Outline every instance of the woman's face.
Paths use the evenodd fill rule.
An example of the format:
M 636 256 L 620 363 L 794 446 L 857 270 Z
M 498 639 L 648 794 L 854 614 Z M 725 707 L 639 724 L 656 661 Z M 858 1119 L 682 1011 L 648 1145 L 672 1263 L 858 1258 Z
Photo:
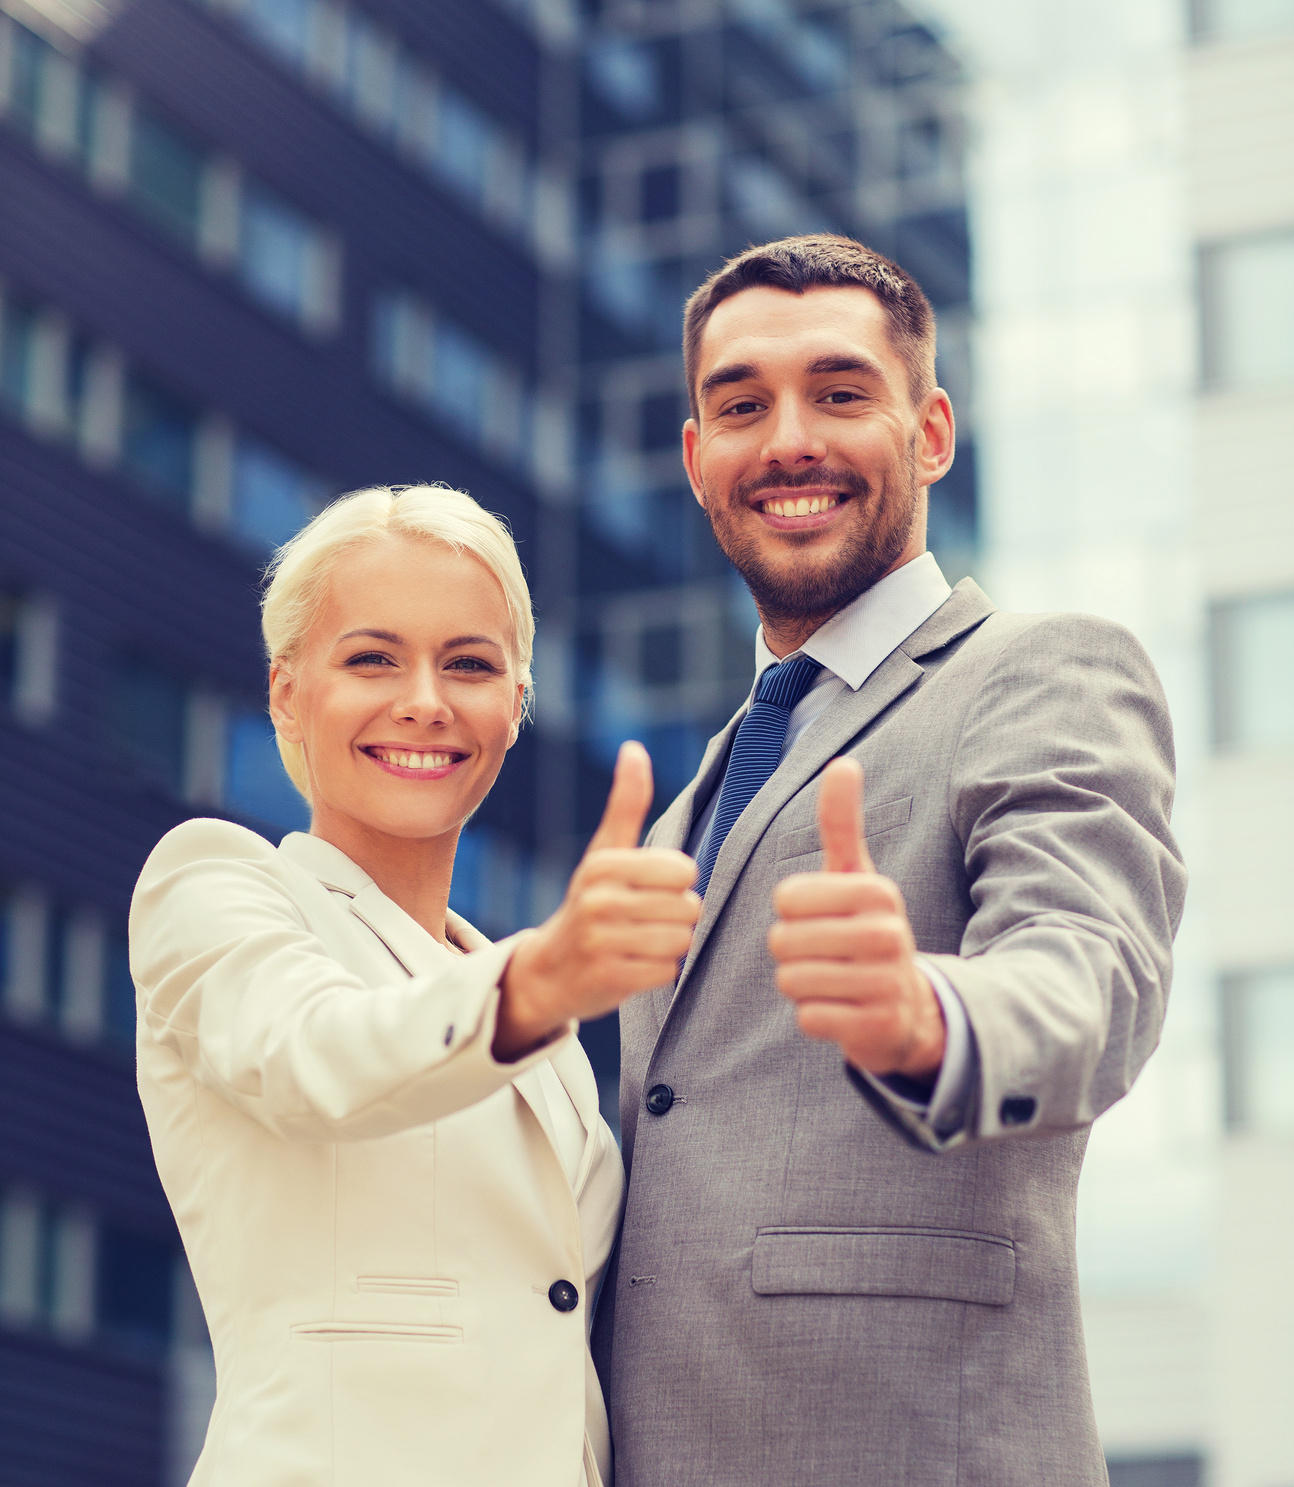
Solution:
M 328 838 L 351 835 L 356 827 L 406 839 L 437 837 L 456 830 L 490 790 L 520 726 L 524 689 L 510 663 L 511 622 L 501 585 L 481 561 L 430 541 L 388 536 L 344 558 L 331 580 L 325 600 L 291 671 L 278 664 L 271 669 L 270 710 L 280 735 L 303 746 L 314 808 L 314 831 Z

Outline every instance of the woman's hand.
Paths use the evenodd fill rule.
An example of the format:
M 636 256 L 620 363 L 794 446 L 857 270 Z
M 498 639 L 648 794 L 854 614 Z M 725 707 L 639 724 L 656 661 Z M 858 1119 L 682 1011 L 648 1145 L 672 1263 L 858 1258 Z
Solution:
M 544 1041 L 573 1018 L 584 1020 L 605 1014 L 634 993 L 674 980 L 679 960 L 687 953 L 702 899 L 691 889 L 697 865 L 681 851 L 637 845 L 654 794 L 650 758 L 641 743 L 628 742 L 621 746 L 604 816 L 568 886 L 563 903 L 543 925 L 520 940 L 504 972 L 493 1053 L 501 1062 L 513 1061 Z

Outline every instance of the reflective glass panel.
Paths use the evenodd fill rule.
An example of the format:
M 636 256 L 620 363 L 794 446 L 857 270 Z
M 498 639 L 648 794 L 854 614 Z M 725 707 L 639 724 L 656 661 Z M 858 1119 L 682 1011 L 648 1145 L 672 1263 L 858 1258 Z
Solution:
M 245 709 L 232 714 L 229 723 L 226 764 L 226 805 L 233 810 L 285 830 L 309 830 L 310 809 L 287 777 L 277 749 L 273 728 L 264 710 Z
M 130 165 L 130 188 L 136 206 L 166 231 L 190 247 L 196 245 L 199 232 L 202 176 L 207 154 L 165 122 L 146 111 L 137 109 L 134 116 Z
M 253 437 L 242 436 L 237 443 L 233 472 L 231 525 L 236 534 L 263 549 L 272 549 L 284 543 L 314 516 L 322 503 L 324 492 L 321 483 L 300 466 Z
M 118 662 L 110 699 L 110 727 L 114 743 L 130 758 L 177 796 L 182 790 L 185 759 L 187 689 L 184 683 L 155 665 L 138 657 L 124 657 Z
M 306 312 L 309 290 L 310 255 L 315 231 L 307 219 L 282 199 L 262 186 L 252 183 L 245 188 L 241 224 L 239 258 L 240 273 L 248 289 L 265 304 L 298 320 Z
M 1286 970 L 1257 975 L 1248 983 L 1246 1013 L 1248 1066 L 1246 1072 L 1245 1103 L 1248 1129 L 1271 1135 L 1294 1136 L 1294 971 Z
M 126 472 L 153 493 L 186 509 L 192 489 L 197 418 L 194 410 L 145 379 L 132 376 L 127 380 L 123 418 L 122 463 Z
M 1206 256 L 1204 269 L 1206 380 L 1218 386 L 1251 386 L 1287 382 L 1294 377 L 1294 233 L 1285 233 L 1216 246 Z

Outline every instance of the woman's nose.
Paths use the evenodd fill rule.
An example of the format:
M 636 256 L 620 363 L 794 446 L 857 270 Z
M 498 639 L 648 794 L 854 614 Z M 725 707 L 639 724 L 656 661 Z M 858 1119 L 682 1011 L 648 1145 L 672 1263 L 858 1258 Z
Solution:
M 399 722 L 413 722 L 421 726 L 450 723 L 453 719 L 453 711 L 438 676 L 432 669 L 421 669 L 409 675 L 409 684 L 394 702 L 391 711 L 392 720 Z

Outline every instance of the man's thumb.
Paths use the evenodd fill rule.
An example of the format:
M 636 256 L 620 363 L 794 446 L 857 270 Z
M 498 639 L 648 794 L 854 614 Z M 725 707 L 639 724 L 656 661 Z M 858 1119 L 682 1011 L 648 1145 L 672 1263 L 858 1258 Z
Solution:
M 601 822 L 589 845 L 588 851 L 607 848 L 634 848 L 638 846 L 644 823 L 653 800 L 654 788 L 650 757 L 644 746 L 636 741 L 627 741 L 621 745 L 617 758 L 612 785 Z
M 864 838 L 862 809 L 863 771 L 855 759 L 841 756 L 828 764 L 822 774 L 817 806 L 819 831 L 824 853 L 824 870 L 832 872 L 874 871 Z

